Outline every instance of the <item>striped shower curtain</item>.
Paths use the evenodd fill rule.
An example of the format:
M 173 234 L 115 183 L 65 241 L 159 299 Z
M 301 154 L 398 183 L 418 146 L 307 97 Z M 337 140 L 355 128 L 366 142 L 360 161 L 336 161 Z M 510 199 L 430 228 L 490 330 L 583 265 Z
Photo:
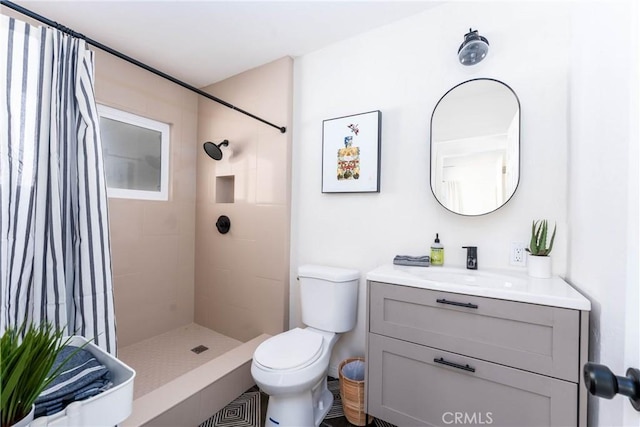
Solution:
M 0 42 L 0 105 L 0 334 L 9 326 L 19 325 L 26 320 L 36 322 L 48 321 L 58 327 L 65 327 L 69 335 L 82 335 L 112 354 L 116 352 L 116 342 L 106 192 L 98 117 L 94 95 L 93 53 L 86 48 L 85 42 L 56 30 L 33 26 L 6 16 L 0 16 L 1 31 Z

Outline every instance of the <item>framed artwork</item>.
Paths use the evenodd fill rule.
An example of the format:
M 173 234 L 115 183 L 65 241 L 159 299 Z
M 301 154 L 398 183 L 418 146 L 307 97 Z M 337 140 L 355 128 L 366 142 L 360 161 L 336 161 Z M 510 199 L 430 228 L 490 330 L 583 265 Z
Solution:
M 331 119 L 323 120 L 322 187 L 322 193 L 380 192 L 380 162 L 381 140 L 381 111 L 375 111 Z

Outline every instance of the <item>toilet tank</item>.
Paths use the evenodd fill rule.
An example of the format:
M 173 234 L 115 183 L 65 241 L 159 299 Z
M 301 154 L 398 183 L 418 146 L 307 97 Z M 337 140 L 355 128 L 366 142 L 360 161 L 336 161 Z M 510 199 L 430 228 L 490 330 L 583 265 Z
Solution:
M 302 322 L 307 326 L 326 331 L 339 333 L 349 331 L 355 327 L 357 315 L 357 301 L 360 273 L 356 270 L 314 265 L 304 265 L 299 267 L 298 274 L 300 285 Z

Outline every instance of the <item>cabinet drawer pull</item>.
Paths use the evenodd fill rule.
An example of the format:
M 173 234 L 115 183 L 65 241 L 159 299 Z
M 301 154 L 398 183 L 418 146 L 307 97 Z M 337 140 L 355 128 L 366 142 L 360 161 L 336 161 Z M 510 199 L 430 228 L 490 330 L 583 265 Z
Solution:
M 471 372 L 475 372 L 475 368 L 472 367 L 467 364 L 465 365 L 458 364 L 453 362 L 450 362 L 445 360 L 441 357 L 440 359 L 436 358 L 435 357 L 434 362 L 459 369 Z
M 445 299 L 437 299 L 436 302 L 438 303 L 451 305 L 463 307 L 468 308 L 477 309 L 478 305 L 470 303 L 464 303 L 453 301 L 449 301 Z

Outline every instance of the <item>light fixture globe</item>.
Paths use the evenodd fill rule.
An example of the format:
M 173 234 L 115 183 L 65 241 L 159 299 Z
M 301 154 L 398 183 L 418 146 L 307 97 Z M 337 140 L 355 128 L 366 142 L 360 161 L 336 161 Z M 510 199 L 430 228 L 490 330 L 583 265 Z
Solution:
M 488 52 L 489 46 L 488 40 L 484 37 L 478 34 L 478 31 L 470 28 L 468 33 L 464 37 L 464 41 L 458 50 L 458 56 L 460 63 L 466 66 L 477 64 L 485 58 Z

